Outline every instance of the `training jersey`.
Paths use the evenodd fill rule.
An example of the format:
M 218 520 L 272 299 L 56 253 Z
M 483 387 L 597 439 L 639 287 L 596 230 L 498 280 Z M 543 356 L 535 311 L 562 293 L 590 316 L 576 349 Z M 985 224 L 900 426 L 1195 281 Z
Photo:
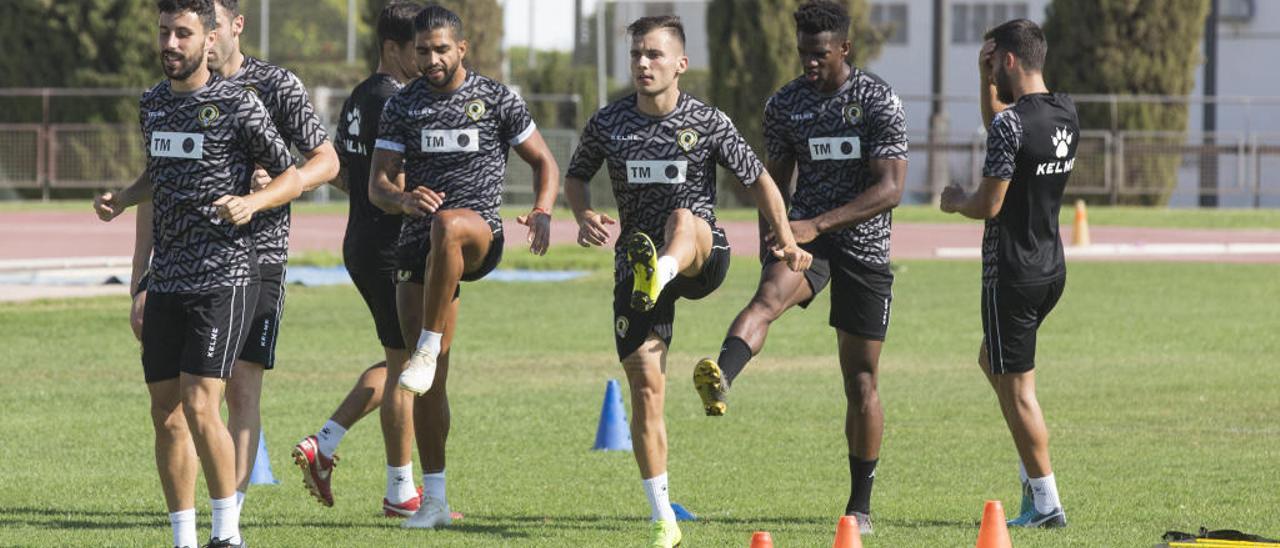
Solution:
M 754 184 L 765 168 L 726 114 L 689 94 L 681 93 L 675 109 L 663 117 L 652 117 L 638 110 L 636 94 L 619 99 L 596 112 L 586 125 L 571 160 L 566 176 L 588 182 L 606 160 L 621 223 L 620 243 L 636 232 L 644 232 L 660 249 L 664 244 L 664 227 L 669 215 L 676 209 L 685 208 L 714 226 L 717 165 L 725 167 L 745 185 Z M 625 250 L 618 244 L 615 248 L 616 276 L 625 275 Z
M 523 100 L 503 84 L 469 70 L 462 85 L 451 93 L 433 90 L 426 78 L 417 78 L 388 101 L 382 111 L 376 148 L 403 154 L 406 192 L 423 185 L 446 196 L 439 210 L 468 209 L 476 212 L 493 226 L 500 226 L 500 209 L 509 148 L 523 143 L 535 133 L 536 126 Z M 420 218 L 403 216 L 399 245 L 400 249 L 419 249 L 429 239 L 433 213 Z
M 149 291 L 164 293 L 195 293 L 219 287 L 244 286 L 257 277 L 257 262 L 251 230 L 248 226 L 237 227 L 218 218 L 213 202 L 225 195 L 248 195 L 255 163 L 264 167 L 274 178 L 293 165 L 288 149 L 260 100 L 239 86 L 213 74 L 205 86 L 191 93 L 174 92 L 168 79 L 145 92 L 140 99 L 140 122 L 147 161 L 146 171 L 153 187 L 153 225 L 154 243 Z
M 304 153 L 312 151 L 328 140 L 327 132 L 321 123 L 310 100 L 306 89 L 298 77 L 288 70 L 249 56 L 244 56 L 242 67 L 227 79 L 258 96 L 271 115 L 271 119 L 288 145 L 293 146 Z M 256 213 L 251 221 L 259 262 L 263 264 L 281 264 L 287 262 L 290 219 L 290 204 Z
M 983 176 L 1010 181 L 999 214 L 986 221 L 982 249 L 984 283 L 998 283 L 1017 286 L 1036 285 L 1062 279 L 1066 272 L 1058 219 L 1064 189 L 1075 162 L 1079 133 L 1077 113 L 1073 101 L 1065 94 L 1025 94 L 1016 103 L 993 117 L 987 140 L 988 149 L 983 171 Z
M 349 198 L 348 230 L 372 221 L 382 222 L 383 217 L 393 217 L 398 223 L 399 215 L 388 214 L 370 202 L 368 194 L 368 181 L 371 168 L 372 153 L 375 147 L 382 110 L 388 99 L 404 86 L 389 74 L 375 73 L 355 87 L 343 105 L 339 119 L 336 142 L 339 158 L 346 175 Z
M 900 100 L 888 84 L 873 74 L 851 67 L 849 77 L 834 93 L 824 94 L 801 76 L 779 89 L 766 103 L 763 125 L 767 154 L 772 161 L 791 160 L 797 165 L 798 176 L 789 211 L 791 220 L 809 219 L 847 204 L 876 183 L 869 165 L 871 159 L 906 160 L 908 155 L 905 115 Z M 889 262 L 891 211 L 885 211 L 858 224 L 824 235 L 845 255 L 866 264 L 885 265 Z M 791 174 L 773 174 L 786 179 Z

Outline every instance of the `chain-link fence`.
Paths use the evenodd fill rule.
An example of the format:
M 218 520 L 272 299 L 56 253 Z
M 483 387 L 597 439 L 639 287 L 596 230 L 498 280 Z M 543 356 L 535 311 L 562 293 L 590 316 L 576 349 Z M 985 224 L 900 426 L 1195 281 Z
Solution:
M 1236 207 L 1280 207 L 1280 130 L 1280 117 L 1274 125 L 1268 106 L 1280 107 L 1280 98 L 1254 98 L 1233 103 L 1221 97 L 1216 102 L 1237 107 L 1235 116 L 1250 116 L 1250 131 L 1186 132 L 1157 132 L 1089 130 L 1081 131 L 1076 162 L 1068 191 L 1101 203 L 1167 203 L 1177 206 L 1195 206 L 1202 195 L 1216 195 L 1221 205 Z M 130 183 L 143 168 L 144 156 L 136 123 L 107 124 L 26 123 L 0 125 L 0 189 L 26 189 L 25 196 L 61 197 L 76 189 L 116 188 Z M 927 202 L 937 189 L 932 173 L 944 182 L 970 186 L 980 180 L 986 137 L 979 124 L 961 117 L 944 136 L 931 143 L 926 125 L 917 120 L 929 108 L 923 97 L 903 97 L 909 117 L 911 152 L 905 202 Z M 508 169 L 506 203 L 518 206 L 531 203 L 534 195 L 531 169 L 512 152 Z M 557 122 L 539 120 L 541 131 L 562 170 L 566 169 L 577 141 L 576 129 L 551 127 Z M 334 132 L 346 91 L 317 87 L 312 96 L 323 122 Z M 592 180 L 593 202 L 607 208 L 613 201 L 604 169 Z M 584 108 L 571 96 L 529 96 L 529 104 L 548 103 L 557 111 Z M 977 110 L 976 98 L 948 97 L 948 108 L 957 113 Z M 136 98 L 137 90 L 117 90 L 120 97 Z M 96 96 L 111 95 L 105 90 L 76 90 Z M 1098 101 L 1116 104 L 1133 100 L 1104 98 Z M 309 198 L 326 199 L 327 193 L 320 192 Z M 1097 99 L 1087 96 L 1080 103 Z M 930 163 L 936 155 L 937 167 Z

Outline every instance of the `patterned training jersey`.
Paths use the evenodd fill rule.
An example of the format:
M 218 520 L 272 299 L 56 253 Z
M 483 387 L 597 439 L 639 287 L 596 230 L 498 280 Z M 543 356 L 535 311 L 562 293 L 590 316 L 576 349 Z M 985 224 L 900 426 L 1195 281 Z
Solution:
M 257 263 L 250 227 L 237 227 L 218 218 L 213 202 L 226 194 L 248 195 L 255 163 L 276 177 L 293 165 L 287 146 L 275 128 L 264 105 L 252 93 L 215 75 L 205 87 L 190 93 L 173 92 L 168 79 L 144 93 L 140 102 L 140 119 L 148 173 L 153 189 L 154 218 L 153 223 L 154 245 L 150 291 L 165 293 L 206 291 L 215 287 L 245 286 L 257 275 Z
M 716 165 L 724 166 L 746 185 L 754 183 L 765 169 L 727 115 L 693 96 L 682 93 L 674 110 L 661 118 L 649 116 L 639 111 L 635 94 L 614 102 L 596 112 L 586 125 L 567 172 L 568 177 L 588 182 L 606 159 L 621 222 L 620 243 L 636 232 L 642 232 L 651 237 L 659 249 L 663 244 L 665 219 L 676 209 L 685 208 L 715 226 Z M 616 276 L 625 274 L 625 252 L 621 246 L 615 246 Z
M 369 201 L 368 186 L 372 155 L 377 137 L 379 120 L 384 106 L 389 99 L 404 86 L 393 77 L 383 73 L 376 73 L 355 87 L 344 103 L 339 118 L 336 145 L 340 161 L 346 175 L 349 199 L 348 227 L 381 220 L 385 217 L 393 217 L 398 220 L 399 216 L 386 213 Z
M 327 132 L 321 123 L 302 83 L 292 72 L 250 56 L 245 56 L 241 68 L 227 79 L 257 95 L 270 113 L 272 120 L 287 144 L 305 153 L 312 151 L 328 140 Z M 251 221 L 260 264 L 281 264 L 287 261 L 290 218 L 290 206 L 287 204 L 278 208 L 256 213 Z
M 1048 283 L 1065 277 L 1066 271 L 1058 220 L 1064 190 L 1075 162 L 1079 132 L 1077 113 L 1072 99 L 1064 94 L 1039 93 L 1026 95 L 993 118 L 988 136 L 984 176 L 1009 181 L 1000 213 L 986 221 L 982 248 L 984 284 L 998 283 L 1016 286 Z
M 524 101 L 506 86 L 469 70 L 463 83 L 457 90 L 443 93 L 433 90 L 425 78 L 417 78 L 389 100 L 382 113 L 376 147 L 403 154 L 406 192 L 422 185 L 445 195 L 441 210 L 466 208 L 475 211 L 493 226 L 500 226 L 500 209 L 509 147 L 520 145 L 535 133 L 536 127 Z M 401 249 L 419 249 L 429 238 L 433 214 L 420 218 L 404 216 L 399 245 Z
M 766 148 L 770 160 L 793 160 L 797 166 L 798 177 L 788 216 L 794 220 L 809 219 L 848 203 L 875 184 L 869 162 L 873 159 L 907 159 L 908 151 L 905 117 L 901 102 L 889 85 L 875 75 L 852 67 L 849 78 L 832 94 L 823 94 L 801 76 L 780 89 L 767 101 L 763 125 Z M 825 235 L 844 253 L 861 262 L 882 265 L 889 262 L 891 211 L 886 211 L 861 223 Z M 783 179 L 791 174 L 773 174 Z

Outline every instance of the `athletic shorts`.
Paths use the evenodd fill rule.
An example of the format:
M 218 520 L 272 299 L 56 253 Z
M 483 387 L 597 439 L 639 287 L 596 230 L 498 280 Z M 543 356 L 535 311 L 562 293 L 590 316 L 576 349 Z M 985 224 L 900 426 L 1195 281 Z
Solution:
M 182 373 L 206 377 L 225 379 L 231 375 L 235 361 L 249 333 L 248 322 L 259 291 L 257 283 L 241 287 L 224 287 L 198 293 L 149 293 L 144 310 L 144 327 L 142 335 L 142 360 L 145 382 L 150 383 L 175 379 Z
M 814 296 L 799 305 L 806 308 L 819 293 L 830 283 L 832 289 L 829 325 L 846 333 L 871 340 L 882 341 L 886 338 L 892 299 L 892 286 L 894 277 L 888 265 L 869 264 L 856 259 L 832 244 L 823 236 L 800 247 L 814 255 L 811 267 L 804 274 Z M 770 254 L 765 256 L 764 267 L 781 261 Z
M 398 251 L 397 266 L 397 281 L 401 283 L 407 282 L 422 285 L 425 278 L 426 260 L 430 250 L 430 240 L 426 239 L 416 248 L 402 248 Z M 502 259 L 504 238 L 501 222 L 488 222 L 493 233 L 493 238 L 488 251 L 479 268 L 474 271 L 462 274 L 461 281 L 479 281 L 496 268 Z
M 724 230 L 712 226 L 713 247 L 699 274 L 693 277 L 678 275 L 664 288 L 653 309 L 648 312 L 637 311 L 631 308 L 631 296 L 633 289 L 633 274 L 629 272 L 615 285 L 613 302 L 615 343 L 619 360 L 624 359 L 639 348 L 651 332 L 656 334 L 669 348 L 672 340 L 674 319 L 674 303 L 678 299 L 698 300 L 710 294 L 722 284 L 728 272 L 730 261 L 730 249 Z
M 397 221 L 393 235 L 389 230 L 353 230 L 349 225 L 344 244 L 344 264 L 354 284 L 364 300 L 373 318 L 378 338 L 383 347 L 394 349 L 406 349 L 398 322 L 396 292 L 396 263 L 394 249 L 400 226 Z
M 987 283 L 983 285 L 981 313 L 986 347 L 992 374 L 1021 373 L 1034 369 L 1038 328 L 1057 303 L 1065 287 L 1065 278 L 1044 284 L 1029 286 L 1013 286 L 996 283 Z
M 249 335 L 239 356 L 241 360 L 263 365 L 266 370 L 274 369 L 275 351 L 285 296 L 286 269 L 284 264 L 259 264 L 261 281 L 256 302 L 248 329 Z

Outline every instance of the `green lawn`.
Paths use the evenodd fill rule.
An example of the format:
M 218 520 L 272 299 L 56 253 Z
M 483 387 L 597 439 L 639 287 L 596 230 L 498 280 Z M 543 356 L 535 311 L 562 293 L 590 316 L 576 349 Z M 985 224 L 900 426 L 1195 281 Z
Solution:
M 556 284 L 466 284 L 451 383 L 450 501 L 466 518 L 451 530 L 405 532 L 378 515 L 384 471 L 376 418 L 359 424 L 345 440 L 335 483 L 336 507 L 323 509 L 307 496 L 287 455 L 293 443 L 320 426 L 361 370 L 380 355 L 370 320 L 353 287 L 291 288 L 277 371 L 269 374 L 262 408 L 272 465 L 282 484 L 251 489 L 242 528 L 253 546 L 640 546 L 646 538 L 648 509 L 631 454 L 590 452 L 606 379 L 623 377 L 612 350 L 608 272 L 599 270 L 583 280 Z M 1013 531 L 1015 546 L 1152 546 L 1166 529 L 1231 528 L 1279 536 L 1280 398 L 1280 316 L 1274 312 L 1280 281 L 1277 266 L 1208 264 L 1073 263 L 1066 294 L 1040 336 L 1040 396 L 1052 434 L 1055 469 L 1071 525 L 1062 531 Z M 152 458 L 151 429 L 136 347 L 126 325 L 127 299 L 106 298 L 0 306 L 0 433 L 0 546 L 165 545 L 170 533 Z M 765 351 L 735 385 L 728 417 L 704 418 L 689 379 L 694 360 L 717 349 L 728 322 L 754 289 L 756 270 L 749 260 L 737 259 L 724 288 L 701 302 L 681 302 L 667 400 L 672 498 L 703 518 L 684 525 L 686 546 L 746 546 L 753 530 L 770 530 L 778 546 L 829 546 L 848 485 L 841 391 L 825 299 L 776 323 Z M 989 388 L 974 364 L 979 336 L 977 264 L 955 262 L 903 262 L 897 274 L 892 326 L 881 365 L 887 428 L 873 503 L 877 530 L 866 547 L 973 546 L 984 499 L 998 498 L 1016 509 L 1018 492 L 1014 451 Z M 209 511 L 202 480 L 197 505 L 201 535 L 208 535 Z

